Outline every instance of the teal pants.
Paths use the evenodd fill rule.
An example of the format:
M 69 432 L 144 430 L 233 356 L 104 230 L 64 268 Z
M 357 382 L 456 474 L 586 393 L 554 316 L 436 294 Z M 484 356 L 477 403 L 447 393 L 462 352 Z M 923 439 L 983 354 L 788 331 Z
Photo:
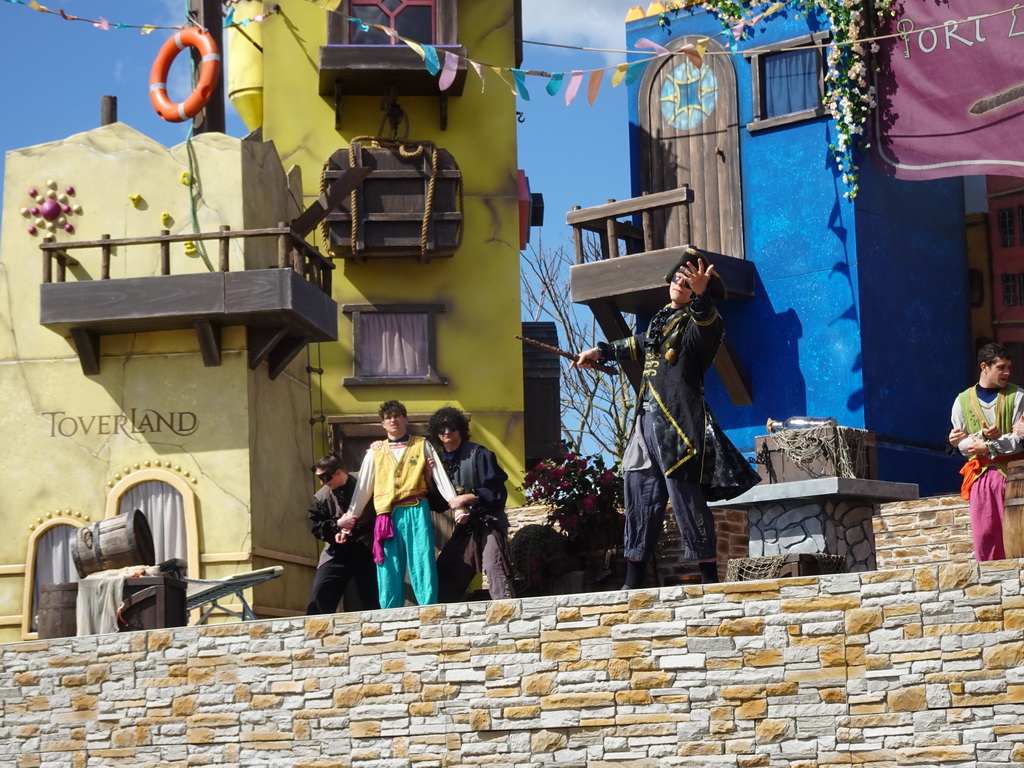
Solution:
M 396 536 L 383 541 L 384 561 L 376 566 L 377 572 L 380 608 L 400 607 L 404 605 L 404 578 L 407 568 L 414 596 L 419 606 L 438 603 L 438 579 L 434 549 L 433 523 L 427 501 L 423 498 L 416 505 L 394 508 L 391 513 Z

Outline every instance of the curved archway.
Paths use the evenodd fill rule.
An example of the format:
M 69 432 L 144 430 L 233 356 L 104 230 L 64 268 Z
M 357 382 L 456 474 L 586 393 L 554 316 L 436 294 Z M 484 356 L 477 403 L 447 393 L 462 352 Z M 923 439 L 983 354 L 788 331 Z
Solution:
M 185 539 L 186 562 L 189 574 L 194 578 L 201 578 L 200 565 L 197 507 L 195 493 L 188 483 L 176 474 L 162 469 L 149 468 L 136 471 L 123 478 L 113 486 L 107 496 L 104 519 L 115 517 L 121 512 L 122 499 L 126 498 L 133 489 L 145 483 L 155 482 L 170 486 L 180 497 Z
M 70 527 L 76 530 L 87 525 L 88 521 L 78 517 L 57 517 L 44 522 L 32 530 L 28 540 L 25 562 L 26 566 L 23 590 L 21 632 L 23 639 L 35 639 L 38 635 L 32 623 L 39 592 L 37 578 L 37 556 L 40 545 L 45 543 L 59 527 Z M 70 562 L 70 551 L 66 555 L 71 575 L 70 580 L 77 581 L 77 574 Z M 52 583 L 52 579 L 41 583 Z

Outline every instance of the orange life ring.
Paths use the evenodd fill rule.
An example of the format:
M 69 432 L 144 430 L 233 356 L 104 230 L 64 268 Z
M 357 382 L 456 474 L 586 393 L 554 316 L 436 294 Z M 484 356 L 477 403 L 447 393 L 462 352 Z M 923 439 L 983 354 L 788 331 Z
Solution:
M 171 122 L 182 122 L 195 116 L 208 102 L 218 81 L 221 63 L 221 56 L 213 39 L 207 31 L 196 27 L 190 27 L 181 30 L 163 44 L 154 62 L 151 70 L 149 87 L 151 102 L 159 115 L 165 120 Z M 177 54 L 188 46 L 195 47 L 201 56 L 200 70 L 198 83 L 189 97 L 180 104 L 172 102 L 166 93 L 166 82 L 171 65 Z

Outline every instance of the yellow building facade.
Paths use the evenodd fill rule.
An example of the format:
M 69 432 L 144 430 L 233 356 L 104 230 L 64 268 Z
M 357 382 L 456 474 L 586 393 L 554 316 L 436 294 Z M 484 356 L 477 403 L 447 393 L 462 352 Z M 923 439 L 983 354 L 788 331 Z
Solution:
M 318 455 L 334 448 L 353 450 L 378 434 L 377 407 L 386 398 L 404 401 L 415 423 L 447 403 L 471 413 L 473 438 L 493 449 L 509 474 L 512 494 L 523 473 L 522 355 L 519 343 L 519 242 L 514 95 L 497 77 L 467 82 L 461 96 L 392 95 L 408 118 L 409 137 L 445 149 L 459 166 L 463 233 L 455 253 L 442 257 L 353 258 L 335 243 L 335 269 L 309 270 L 316 258 L 288 248 L 272 228 L 293 219 L 322 193 L 324 162 L 356 138 L 377 136 L 383 117 L 379 95 L 324 96 L 317 63 L 327 40 L 327 10 L 300 0 L 285 3 L 261 24 L 262 54 L 245 56 L 247 112 L 260 131 L 244 140 L 208 133 L 170 150 L 120 123 L 7 154 L 0 245 L 0 382 L 9 402 L 0 423 L 9 450 L 0 498 L 8 533 L 0 543 L 0 643 L 34 637 L 39 584 L 49 571 L 45 557 L 74 544 L 74 532 L 130 509 L 139 491 L 155 488 L 178 509 L 179 528 L 157 549 L 185 560 L 190 578 L 216 579 L 272 565 L 284 566 L 284 575 L 257 588 L 249 600 L 261 617 L 303 613 L 319 547 L 309 532 L 304 514 L 315 486 L 308 468 Z M 369 343 L 372 314 L 402 314 L 426 313 L 433 343 L 430 376 L 398 376 L 394 383 L 357 371 L 355 342 Z M 516 14 L 512 3 L 458 3 L 458 44 L 476 59 L 512 65 Z M 269 231 L 269 235 L 188 240 L 224 230 Z M 37 211 L 47 199 L 68 210 L 44 222 Z M 320 231 L 307 239 L 325 251 Z M 68 248 L 40 250 L 45 241 Z
M 245 104 L 265 139 L 272 140 L 287 167 L 301 167 L 306 204 L 320 194 L 323 166 L 335 152 L 345 152 L 355 138 L 392 134 L 381 106 L 389 91 L 409 121 L 399 126 L 399 135 L 438 146 L 451 154 L 461 171 L 463 226 L 461 245 L 452 257 L 423 260 L 414 257 L 341 259 L 333 296 L 341 306 L 399 308 L 403 305 L 431 305 L 436 345 L 436 374 L 447 383 L 359 384 L 353 365 L 353 312 L 341 312 L 338 344 L 320 344 L 318 365 L 325 373 L 314 381 L 314 399 L 328 420 L 374 414 L 379 403 L 392 397 L 405 403 L 414 421 L 449 403 L 471 413 L 472 437 L 495 451 L 511 478 L 522 477 L 523 449 L 521 344 L 513 337 L 520 333 L 519 246 L 515 97 L 509 85 L 488 69 L 485 84 L 462 61 L 464 85 L 460 95 L 450 95 L 442 103 L 434 77 L 423 95 L 408 95 L 404 82 L 428 75 L 418 58 L 410 71 L 389 75 L 383 54 L 380 72 L 373 63 L 383 46 L 359 46 L 359 67 L 339 74 L 325 63 L 337 45 L 329 45 L 328 30 L 332 23 L 340 36 L 358 26 L 306 0 L 281 2 L 281 12 L 260 24 L 261 55 L 253 55 L 251 43 L 234 36 L 228 46 L 239 66 L 229 63 L 229 80 L 245 84 Z M 515 66 L 517 3 L 435 2 L 438 32 L 473 59 L 505 67 Z M 347 3 L 332 3 L 341 12 L 355 12 Z M 395 53 L 416 55 L 400 43 Z M 317 444 L 330 447 L 330 436 L 324 435 Z M 442 130 L 441 109 L 447 112 L 447 127 Z M 261 115 L 253 112 L 253 103 L 262 103 Z

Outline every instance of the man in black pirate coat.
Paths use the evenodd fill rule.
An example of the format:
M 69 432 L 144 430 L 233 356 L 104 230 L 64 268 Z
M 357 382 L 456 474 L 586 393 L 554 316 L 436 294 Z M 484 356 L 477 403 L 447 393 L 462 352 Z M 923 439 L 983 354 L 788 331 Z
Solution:
M 646 565 L 654 553 L 661 534 L 666 503 L 670 501 L 684 544 L 684 558 L 697 560 L 704 583 L 717 582 L 716 535 L 708 502 L 736 497 L 758 482 L 758 475 L 722 431 L 704 398 L 704 377 L 722 341 L 723 325 L 713 300 L 725 297 L 725 286 L 710 264 L 698 257 L 696 266 L 685 257 L 667 276 L 670 303 L 653 317 L 646 331 L 581 352 L 574 364 L 587 369 L 595 362 L 643 360 L 644 365 L 633 430 L 622 461 L 626 507 L 625 556 L 629 560 L 624 588 L 642 587 Z

